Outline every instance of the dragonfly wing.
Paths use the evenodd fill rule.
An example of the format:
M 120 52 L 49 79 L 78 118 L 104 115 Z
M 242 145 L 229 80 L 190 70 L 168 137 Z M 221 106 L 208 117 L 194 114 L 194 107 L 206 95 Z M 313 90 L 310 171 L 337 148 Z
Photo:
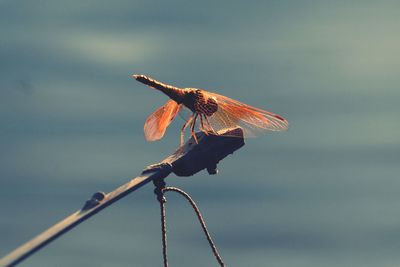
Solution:
M 217 132 L 224 129 L 239 126 L 243 128 L 246 137 L 250 137 L 255 136 L 264 131 L 283 131 L 288 129 L 288 121 L 279 115 L 257 108 L 251 106 L 230 98 L 217 94 L 209 92 L 205 92 L 205 94 L 216 99 L 218 106 L 218 111 L 208 118 L 211 125 Z
M 162 138 L 167 128 L 171 122 L 177 115 L 181 107 L 182 106 L 173 100 L 169 100 L 166 104 L 159 108 L 148 117 L 144 125 L 144 133 L 146 141 L 154 141 L 158 140 Z

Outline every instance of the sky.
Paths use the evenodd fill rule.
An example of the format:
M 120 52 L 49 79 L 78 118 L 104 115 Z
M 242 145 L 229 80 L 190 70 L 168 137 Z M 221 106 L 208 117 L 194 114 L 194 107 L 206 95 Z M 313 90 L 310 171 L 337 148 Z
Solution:
M 290 121 L 289 132 L 270 133 L 246 141 L 246 145 L 219 164 L 219 174 L 211 177 L 204 171 L 188 178 L 169 177 L 166 184 L 180 187 L 189 192 L 198 203 L 223 259 L 230 266 L 262 266 L 391 267 L 400 265 L 399 163 L 400 157 L 399 89 L 400 5 L 399 1 L 192 1 L 23 1 L 0 0 L 0 229 L 0 258 L 79 208 L 97 190 L 108 192 L 138 175 L 145 166 L 158 162 L 173 152 L 179 144 L 179 130 L 184 121 L 179 118 L 174 121 L 161 141 L 148 143 L 143 138 L 143 124 L 148 115 L 168 100 L 166 96 L 147 88 L 130 77 L 134 73 L 140 73 L 180 87 L 194 87 L 216 92 L 281 115 Z M 100 213 L 23 262 L 21 266 L 159 266 L 162 262 L 158 204 L 150 184 Z M 184 201 L 169 193 L 167 206 L 170 265 L 175 266 L 212 266 L 216 264 L 191 210 Z

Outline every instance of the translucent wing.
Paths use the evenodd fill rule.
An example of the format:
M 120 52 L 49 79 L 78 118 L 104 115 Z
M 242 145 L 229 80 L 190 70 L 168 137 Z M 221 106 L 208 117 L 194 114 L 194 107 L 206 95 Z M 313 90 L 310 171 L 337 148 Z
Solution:
M 173 100 L 168 100 L 166 104 L 159 108 L 153 113 L 148 117 L 144 125 L 144 133 L 146 141 L 154 141 L 158 140 L 162 138 L 167 128 L 171 122 L 177 115 L 181 107 L 182 106 Z
M 257 108 L 245 104 L 240 102 L 218 94 L 204 91 L 204 94 L 209 97 L 213 97 L 218 103 L 218 110 L 208 118 L 211 127 L 217 132 L 223 129 L 240 126 L 244 131 L 245 137 L 252 137 L 258 135 L 258 133 L 265 131 L 283 131 L 288 129 L 288 121 L 282 117 L 276 114 Z

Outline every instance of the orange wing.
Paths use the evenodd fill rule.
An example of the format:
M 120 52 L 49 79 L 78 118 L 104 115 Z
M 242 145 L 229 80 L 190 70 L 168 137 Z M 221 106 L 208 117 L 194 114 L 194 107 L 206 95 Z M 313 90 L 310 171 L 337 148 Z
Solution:
M 171 122 L 176 116 L 181 108 L 181 105 L 173 100 L 168 100 L 166 104 L 159 108 L 153 113 L 148 117 L 144 125 L 144 133 L 146 141 L 154 141 L 158 140 L 162 138 L 167 128 Z
M 276 114 L 257 108 L 245 104 L 240 102 L 218 94 L 209 92 L 205 92 L 203 93 L 217 100 L 218 106 L 218 111 L 208 118 L 211 125 L 216 132 L 228 128 L 240 126 L 244 131 L 245 137 L 251 137 L 256 136 L 259 132 L 268 131 L 283 131 L 288 129 L 289 122 L 284 118 Z

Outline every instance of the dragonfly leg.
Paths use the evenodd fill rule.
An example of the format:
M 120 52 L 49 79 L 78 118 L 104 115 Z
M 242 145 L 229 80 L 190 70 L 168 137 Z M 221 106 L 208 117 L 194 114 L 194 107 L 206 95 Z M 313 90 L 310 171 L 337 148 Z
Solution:
M 208 130 L 205 126 L 203 118 L 203 115 L 205 118 L 205 115 L 204 114 L 200 114 L 200 118 L 201 130 L 205 135 L 208 135 Z
M 198 141 L 194 131 L 196 122 L 198 115 L 196 112 L 195 114 L 192 121 L 191 126 L 191 134 L 193 137 L 196 143 L 197 145 L 198 143 Z
M 181 129 L 180 134 L 180 145 L 181 147 L 184 143 L 184 132 L 188 125 L 189 125 L 193 118 L 193 115 L 191 115 L 186 121 Z
M 206 115 L 204 116 L 207 124 L 211 131 L 212 132 L 215 134 L 217 134 L 217 133 L 213 128 L 211 125 L 211 124 L 208 119 Z

